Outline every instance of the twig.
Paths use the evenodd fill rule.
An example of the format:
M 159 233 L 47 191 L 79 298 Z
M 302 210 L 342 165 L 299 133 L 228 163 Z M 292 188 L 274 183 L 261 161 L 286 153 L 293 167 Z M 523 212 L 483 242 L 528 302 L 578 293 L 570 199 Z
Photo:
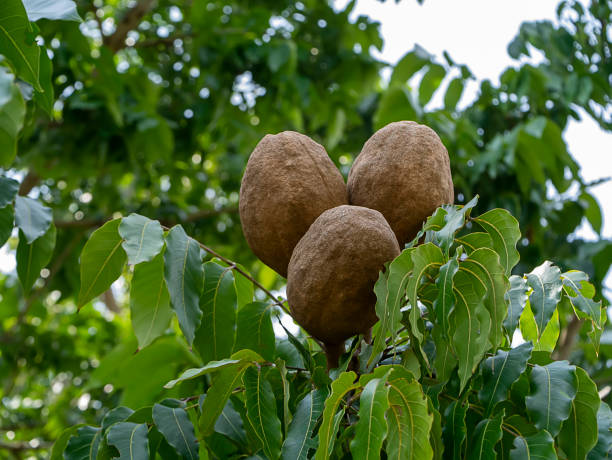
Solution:
M 30 170 L 24 178 L 20 185 L 18 192 L 19 196 L 24 196 L 28 195 L 31 190 L 40 182 L 41 178 L 37 173 L 32 170 Z
M 115 31 L 111 36 L 105 37 L 104 44 L 110 48 L 114 53 L 126 47 L 125 40 L 129 31 L 136 29 L 140 21 L 153 6 L 155 0 L 141 0 L 131 9 L 127 11 L 122 20 L 119 22 Z
M 567 327 L 563 332 L 561 340 L 559 345 L 555 352 L 555 359 L 560 360 L 568 360 L 570 356 L 576 341 L 576 338 L 579 332 L 583 322 L 579 318 L 574 315 L 571 320 Z

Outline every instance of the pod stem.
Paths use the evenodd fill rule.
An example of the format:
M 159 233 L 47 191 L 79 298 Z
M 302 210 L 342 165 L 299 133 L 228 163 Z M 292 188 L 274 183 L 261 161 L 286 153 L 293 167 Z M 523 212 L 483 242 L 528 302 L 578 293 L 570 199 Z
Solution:
M 344 342 L 341 342 L 337 344 L 325 344 L 325 351 L 327 362 L 327 369 L 328 371 L 335 368 L 339 367 L 339 359 L 345 350 L 344 346 Z

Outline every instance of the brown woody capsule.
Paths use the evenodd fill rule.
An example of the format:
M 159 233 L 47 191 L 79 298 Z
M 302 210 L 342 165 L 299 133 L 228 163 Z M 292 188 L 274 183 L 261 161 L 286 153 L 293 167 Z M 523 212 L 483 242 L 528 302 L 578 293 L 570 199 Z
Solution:
M 427 126 L 410 121 L 401 121 L 391 123 L 377 131 L 365 144 L 350 170 L 347 184 L 350 204 L 372 208 L 382 213 L 395 233 L 401 247 L 413 239 L 421 228 L 424 221 L 441 205 L 454 202 L 454 193 L 448 153 L 437 134 Z
M 328 350 L 328 362 L 332 350 L 337 353 L 338 345 L 355 334 L 364 333 L 376 322 L 374 285 L 385 263 L 395 258 L 401 252 L 393 231 L 379 211 L 356 206 L 343 205 L 326 211 L 318 217 L 296 246 L 290 261 L 288 273 L 287 294 L 292 316 L 310 334 L 324 343 Z
M 246 240 L 257 257 L 284 277 L 287 277 L 287 267 L 295 246 L 318 216 L 325 210 L 347 203 L 347 191 L 342 175 L 331 160 L 323 147 L 308 137 L 296 132 L 287 131 L 274 135 L 266 135 L 258 144 L 249 159 L 241 184 L 239 210 L 243 230 Z

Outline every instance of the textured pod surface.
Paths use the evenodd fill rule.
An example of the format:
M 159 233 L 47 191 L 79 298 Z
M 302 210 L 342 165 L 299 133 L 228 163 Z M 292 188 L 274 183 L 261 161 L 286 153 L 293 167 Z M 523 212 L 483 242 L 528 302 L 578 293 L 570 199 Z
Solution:
M 306 136 L 295 132 L 287 131 L 274 135 L 266 135 L 257 145 L 250 157 L 241 183 L 239 209 L 243 230 L 246 240 L 257 257 L 280 274 L 286 277 L 288 264 L 295 246 L 318 216 L 326 210 L 347 203 L 347 192 L 343 178 L 323 147 Z
M 454 200 L 454 193 L 448 153 L 437 134 L 427 126 L 410 121 L 402 121 L 391 123 L 377 131 L 365 144 L 350 170 L 347 184 L 350 204 L 372 208 L 382 213 L 395 233 L 401 247 L 415 237 L 426 218 L 432 214 L 436 208 L 444 204 L 452 204 Z
M 356 206 L 343 205 L 326 211 L 318 217 L 295 248 L 289 265 L 287 295 L 293 318 L 310 334 L 327 344 L 337 344 L 353 335 L 364 332 L 376 322 L 374 285 L 385 263 L 395 258 L 400 252 L 398 243 L 393 232 L 379 211 Z

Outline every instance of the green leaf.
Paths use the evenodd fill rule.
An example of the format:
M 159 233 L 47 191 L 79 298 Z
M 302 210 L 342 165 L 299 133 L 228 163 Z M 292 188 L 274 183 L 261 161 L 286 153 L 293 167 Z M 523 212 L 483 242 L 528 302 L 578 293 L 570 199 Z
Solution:
M 493 248 L 499 255 L 501 265 L 504 267 L 506 276 L 510 275 L 512 269 L 519 260 L 519 254 L 515 247 L 521 235 L 517 220 L 505 209 L 494 209 L 472 219 L 477 223 L 490 235 L 493 243 Z
M 211 434 L 214 430 L 215 423 L 222 411 L 229 397 L 234 389 L 240 385 L 244 371 L 255 363 L 251 360 L 240 361 L 233 365 L 225 367 L 213 376 L 210 388 L 208 389 L 207 396 L 202 406 L 201 414 L 199 420 L 199 430 L 201 436 L 206 436 Z
M 39 74 L 39 81 L 44 91 L 40 92 L 36 91 L 33 96 L 34 102 L 44 110 L 50 118 L 53 118 L 53 106 L 55 101 L 55 97 L 52 79 L 53 69 L 52 62 L 45 49 L 40 53 Z
M 456 303 L 450 322 L 451 326 L 452 346 L 455 351 L 459 366 L 460 388 L 462 390 L 481 360 L 488 347 L 488 339 L 491 320 L 488 312 L 484 306 L 483 302 L 476 289 L 481 289 L 481 286 L 475 285 L 476 279 L 460 270 L 455 277 L 454 287 Z
M 599 328 L 602 320 L 601 311 L 601 301 L 595 302 L 592 298 L 595 293 L 595 288 L 589 282 L 588 274 L 580 271 L 572 270 L 561 275 L 561 279 L 563 284 L 563 289 L 574 308 L 588 316 Z
M 206 262 L 204 266 L 204 288 L 200 300 L 200 308 L 202 312 L 202 320 L 200 328 L 196 331 L 194 343 L 197 350 L 205 363 L 209 361 L 222 359 L 230 356 L 234 347 L 236 328 L 236 317 L 237 301 L 233 273 L 230 268 L 221 266 L 213 262 Z
M 52 210 L 42 205 L 39 201 L 18 195 L 15 199 L 15 223 L 25 235 L 27 243 L 29 244 L 46 233 L 52 221 Z
M 273 361 L 275 353 L 275 337 L 271 317 L 271 310 L 275 306 L 261 302 L 254 302 L 244 306 L 238 313 L 237 318 L 237 326 L 235 350 L 246 349 L 258 350 L 261 355 L 268 361 Z
M 49 263 L 55 247 L 56 237 L 56 227 L 52 224 L 44 235 L 37 239 L 32 244 L 27 244 L 25 236 L 20 230 L 19 241 L 16 253 L 17 267 L 17 273 L 25 295 L 27 296 L 35 282 L 39 278 L 41 270 Z
M 603 216 L 602 218 L 602 211 L 599 204 L 595 198 L 591 194 L 587 193 L 582 193 L 580 196 L 580 201 L 585 207 L 585 216 L 591 225 L 593 229 L 597 234 L 601 234 Z
M 265 360 L 258 354 L 251 350 L 240 350 L 233 354 L 231 358 L 217 361 L 211 361 L 202 367 L 189 369 L 183 372 L 180 377 L 165 384 L 164 387 L 168 389 L 172 388 L 177 384 L 187 380 L 193 379 L 207 374 L 227 368 L 242 367 L 237 365 L 247 364 L 251 365 Z
M 475 250 L 479 248 L 488 248 L 493 249 L 493 242 L 490 235 L 485 232 L 472 232 L 455 239 L 456 245 L 462 245 L 466 251 L 468 255 Z
M 569 417 L 572 402 L 576 394 L 577 387 L 575 366 L 571 365 L 566 361 L 557 361 L 544 366 L 535 365 L 531 372 L 530 379 L 532 391 L 525 401 L 528 413 L 538 429 L 544 429 L 554 436 L 558 434 L 563 421 Z
M 435 344 L 436 352 L 434 363 L 437 378 L 440 383 L 445 383 L 450 379 L 453 369 L 457 366 L 458 362 L 453 352 L 453 350 L 448 340 L 445 339 L 442 334 L 441 327 L 435 325 L 432 332 L 432 336 Z
M 412 76 L 415 73 L 431 60 L 433 56 L 420 46 L 416 44 L 414 50 L 408 53 L 398 61 L 394 68 L 390 85 L 399 84 L 405 84 Z
M 283 396 L 282 400 L 283 404 L 283 432 L 285 436 L 288 431 L 288 427 L 291 420 L 291 414 L 289 408 L 290 388 L 290 384 L 287 378 L 287 370 L 285 362 L 282 358 L 277 358 L 275 361 L 275 367 L 279 374 L 281 379 L 282 384 Z
M 350 372 L 343 372 L 331 385 L 331 392 L 325 402 L 322 422 L 319 431 L 319 445 L 315 454 L 315 460 L 326 460 L 330 457 L 334 444 L 338 426 L 335 422 L 339 422 L 339 420 L 335 420 L 336 414 L 344 411 L 338 412 L 338 408 L 342 400 L 347 393 L 359 387 L 359 383 L 355 382 L 357 375 L 352 371 Z
M 503 324 L 507 332 L 509 339 L 511 340 L 527 301 L 528 296 L 527 293 L 528 289 L 526 281 L 522 276 L 512 275 L 509 279 L 510 286 L 504 297 L 508 305 L 508 312 Z
M 140 349 L 145 347 L 158 337 L 162 335 L 168 327 L 173 314 L 170 305 L 169 296 L 164 277 L 164 255 L 160 253 L 148 262 L 141 263 L 135 266 L 130 289 L 130 307 L 132 326 Z
M 449 319 L 452 312 L 455 306 L 455 299 L 453 291 L 453 280 L 455 275 L 459 269 L 459 264 L 456 256 L 450 259 L 445 264 L 441 266 L 438 278 L 436 280 L 436 285 L 438 289 L 438 296 L 434 302 L 434 310 L 436 314 L 437 325 L 444 340 L 448 340 L 450 328 Z
M 355 426 L 355 435 L 353 439 L 350 443 L 350 448 L 353 459 L 380 459 L 380 453 L 382 445 L 387 433 L 387 423 L 385 419 L 385 413 L 389 406 L 389 387 L 386 386 L 386 378 L 376 378 L 367 383 L 360 396 L 359 418 Z
M 322 413 L 326 394 L 325 390 L 314 390 L 309 393 L 299 402 L 297 406 L 285 440 L 282 447 L 281 456 L 282 460 L 306 460 L 309 449 L 316 447 L 316 443 L 311 437 L 318 419 Z
M 14 215 L 12 206 L 7 206 L 7 207 L 0 209 L 0 247 L 2 247 L 10 237 L 12 233 L 14 220 Z
M 393 342 L 397 331 L 401 326 L 401 317 L 400 308 L 404 305 L 406 288 L 413 264 L 411 256 L 413 249 L 406 249 L 390 263 L 385 273 L 381 272 L 374 288 L 377 299 L 375 307 L 376 314 L 380 321 L 377 332 L 375 337 L 370 361 L 386 347 L 386 338 L 389 333 Z
M 121 246 L 122 240 L 118 233 L 118 228 L 121 219 L 116 219 L 108 222 L 94 232 L 84 246 L 80 258 L 81 284 L 78 303 L 79 308 L 108 289 L 111 285 L 121 274 L 127 258 Z
M 430 442 L 430 434 L 434 418 L 428 409 L 428 402 L 418 381 L 407 377 L 400 372 L 393 371 L 388 378 L 389 394 L 389 408 L 387 412 L 387 420 L 389 425 L 386 448 L 388 458 L 419 460 L 427 460 L 433 458 L 433 451 Z
M 559 314 L 558 310 L 555 311 L 551 319 L 542 334 L 538 336 L 537 326 L 531 309 L 529 301 L 528 301 L 520 318 L 520 328 L 523 339 L 534 342 L 534 351 L 542 351 L 550 353 L 555 349 L 560 333 L 560 327 Z
M 119 460 L 148 460 L 149 456 L 148 441 L 147 436 L 148 430 L 146 424 L 138 424 L 130 422 L 121 422 L 111 426 L 108 432 L 107 439 L 108 444 L 116 447 L 120 453 Z
M 441 265 L 445 263 L 444 257 L 440 248 L 431 243 L 426 243 L 415 248 L 412 252 L 413 269 L 407 285 L 407 295 L 411 305 L 411 308 L 409 316 L 411 331 L 420 344 L 423 339 L 423 335 L 418 326 L 421 315 L 420 309 L 417 303 L 419 287 L 424 276 L 437 272 Z
M 235 409 L 231 399 L 229 399 L 220 416 L 217 420 L 214 427 L 214 431 L 224 435 L 236 442 L 243 445 L 247 445 L 247 439 L 242 419 L 238 411 Z
M 462 452 L 463 452 L 462 446 L 466 438 L 467 430 L 465 420 L 467 409 L 467 405 L 465 405 L 460 401 L 453 401 L 447 408 L 445 412 L 446 423 L 443 428 L 443 437 L 445 448 L 445 452 L 450 455 L 452 453 L 450 457 L 454 460 L 459 460 L 463 458 Z
M 419 86 L 419 103 L 421 107 L 426 106 L 432 96 L 440 86 L 446 74 L 445 68 L 441 65 L 432 63 L 424 75 Z
M 54 0 L 52 3 L 47 0 L 23 0 L 23 3 L 30 21 L 34 22 L 40 19 L 59 20 L 76 21 L 81 23 L 81 19 L 78 14 L 76 4 L 71 0 Z
M 13 179 L 4 176 L 0 176 L 0 208 L 4 208 L 11 203 L 12 203 L 16 196 L 19 189 L 19 182 Z M 2 77 L 2 71 L 0 67 L 0 86 L 2 83 L 1 79 Z M 0 95 L 1 98 L 1 92 Z
M 418 118 L 417 113 L 413 105 L 411 94 L 407 88 L 403 87 L 389 87 L 382 95 L 376 111 L 373 116 L 374 128 L 379 129 L 392 122 L 403 120 L 414 120 Z
M 4 0 L 0 5 L 0 54 L 5 56 L 9 60 L 16 71 L 17 76 L 31 84 L 38 91 L 43 91 L 39 81 L 39 62 L 41 50 L 35 40 L 35 34 L 26 13 L 24 6 L 20 0 Z
M 123 240 L 122 246 L 127 255 L 129 264 L 134 265 L 152 260 L 155 256 L 159 254 L 164 245 L 163 231 L 159 222 L 151 220 L 143 216 L 132 213 L 127 217 L 123 218 L 119 227 L 119 233 Z
M 238 308 L 239 309 L 248 304 L 253 302 L 254 292 L 254 286 L 251 280 L 250 280 L 236 270 L 234 270 L 234 280 L 236 292 Z M 249 272 L 241 265 L 237 263 L 237 267 L 244 271 L 245 273 Z
M 470 454 L 468 458 L 470 460 L 474 459 L 479 460 L 489 459 L 492 460 L 498 459 L 495 450 L 495 446 L 502 438 L 502 421 L 504 414 L 503 410 L 494 417 L 482 420 L 475 426 L 473 437 L 474 441 L 470 447 Z
M 444 105 L 447 110 L 455 110 L 456 106 L 460 99 L 464 89 L 464 82 L 462 78 L 458 77 L 452 80 L 449 84 L 446 91 L 444 99 Z
M 510 452 L 510 460 L 523 460 L 527 459 L 542 460 L 557 460 L 558 458 L 555 449 L 553 440 L 550 434 L 547 431 L 543 430 L 532 436 L 524 437 L 520 436 L 516 437 L 513 444 L 514 448 Z
M 480 369 L 483 377 L 483 382 L 482 389 L 478 392 L 478 397 L 485 409 L 484 416 L 489 417 L 497 403 L 507 399 L 508 392 L 511 386 L 520 376 L 526 369 L 528 360 L 530 359 L 533 346 L 529 341 L 507 351 L 498 350 L 495 356 L 490 357 L 481 363 Z
M 245 396 L 246 400 L 247 416 L 263 446 L 263 449 L 268 458 L 275 459 L 279 457 L 281 446 L 281 424 L 276 411 L 276 405 L 275 396 L 272 390 L 270 383 L 263 377 L 261 368 L 257 366 L 247 368 L 244 374 L 243 379 L 245 387 Z
M 605 402 L 601 402 L 597 415 L 598 438 L 595 446 L 589 453 L 587 457 L 588 460 L 596 460 L 609 458 L 612 451 L 612 412 L 609 406 Z
M 102 430 L 105 431 L 112 425 L 116 423 L 124 421 L 130 417 L 134 412 L 133 410 L 127 407 L 123 406 L 119 406 L 109 411 L 104 417 L 102 421 Z
M 447 212 L 444 215 L 444 225 L 438 230 L 434 232 L 434 238 L 447 256 L 450 248 L 453 243 L 456 232 L 464 226 L 466 218 L 470 215 L 472 209 L 476 206 L 479 198 L 477 194 L 472 200 L 465 205 L 451 205 L 443 206 L 443 209 Z
M 51 450 L 49 460 L 64 460 L 64 450 L 65 450 L 69 440 L 76 433 L 78 429 L 84 426 L 84 424 L 78 424 L 65 429 L 62 432 L 56 439 Z
M 188 416 L 187 412 L 182 407 L 168 407 L 161 404 L 155 404 L 153 407 L 153 419 L 157 428 L 163 435 L 169 444 L 186 460 L 195 460 L 199 458 L 198 451 L 198 443 L 196 439 L 193 425 Z
M 538 330 L 538 337 L 542 336 L 541 335 L 556 309 L 557 305 L 561 299 L 562 282 L 560 277 L 561 273 L 558 267 L 554 266 L 549 260 L 537 267 L 530 273 L 526 274 L 527 280 L 527 285 L 533 289 L 529 299 L 531 310 L 534 316 Z
M 0 167 L 8 168 L 13 162 L 17 153 L 17 143 L 20 131 L 23 127 L 26 111 L 26 106 L 22 95 L 17 85 L 13 83 L 14 76 L 9 73 L 2 67 L 0 67 L 0 103 L 0 135 Z M 3 45 L 3 38 L 0 38 L 0 56 Z M 2 29 L 0 24 L 0 37 L 2 37 Z
M 201 323 L 202 312 L 199 305 L 203 282 L 203 272 L 200 255 L 200 250 L 196 241 L 188 237 L 181 226 L 177 225 L 170 230 L 166 237 L 166 250 L 164 254 L 165 267 L 165 278 L 171 301 L 171 304 L 177 315 L 180 327 L 189 344 L 193 342 L 196 332 Z
M 431 427 L 429 439 L 429 443 L 433 450 L 433 460 L 441 460 L 444 452 L 444 446 L 442 438 L 442 419 L 439 411 L 435 408 L 433 403 L 431 397 L 428 397 L 428 412 L 432 414 L 433 418 L 433 422 Z
M 581 367 L 576 367 L 577 387 L 576 395 L 571 404 L 571 409 L 569 417 L 563 424 L 559 436 L 559 444 L 567 456 L 569 460 L 581 460 L 585 459 L 588 452 L 596 445 L 598 436 L 597 423 L 597 416 L 600 404 L 600 400 L 597 387 L 585 371 Z
M 460 269 L 476 279 L 484 288 L 486 292 L 484 300 L 484 305 L 487 309 L 491 318 L 491 326 L 489 335 L 489 339 L 492 345 L 496 347 L 500 344 L 503 336 L 502 323 L 507 313 L 507 308 L 504 297 L 509 282 L 505 276 L 503 267 L 500 265 L 498 254 L 493 250 L 486 248 L 479 248 L 471 253 L 468 258 L 462 261 Z
M 64 460 L 95 460 L 103 433 L 101 428 L 88 426 L 84 426 L 76 430 L 76 435 L 73 435 L 68 441 L 64 455 Z

